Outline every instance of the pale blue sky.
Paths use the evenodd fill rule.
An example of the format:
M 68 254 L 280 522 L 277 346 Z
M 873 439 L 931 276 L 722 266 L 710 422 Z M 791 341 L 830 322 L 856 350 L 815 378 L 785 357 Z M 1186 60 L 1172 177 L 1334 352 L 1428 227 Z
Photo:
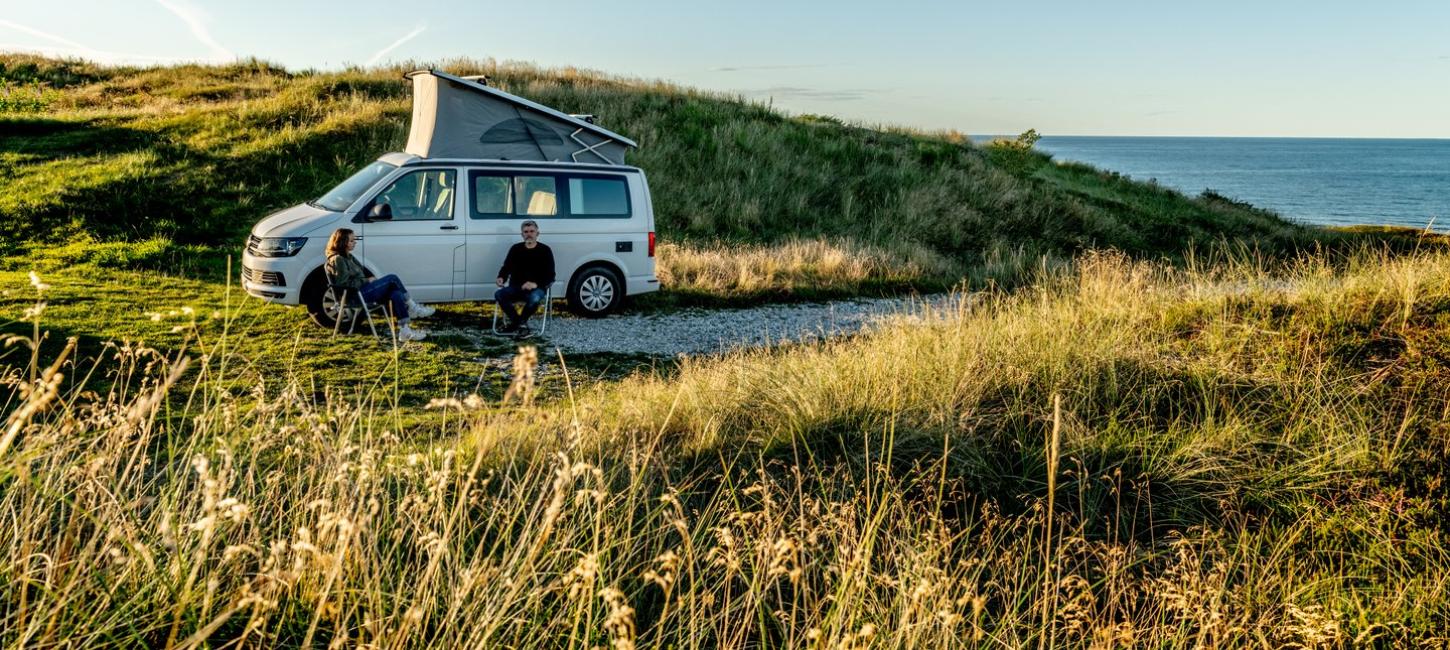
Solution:
M 363 0 L 344 2 L 177 0 L 0 0 L 0 50 L 27 50 L 113 61 L 223 61 L 253 55 L 294 68 L 329 68 L 387 60 L 435 61 L 460 56 L 532 61 L 549 66 L 573 65 L 765 98 L 789 111 L 833 114 L 852 120 L 989 134 L 1036 129 L 1046 134 L 1450 137 L 1450 0 L 1280 2 L 1227 0 L 1212 2 L 877 2 L 804 3 L 787 1 L 495 2 Z

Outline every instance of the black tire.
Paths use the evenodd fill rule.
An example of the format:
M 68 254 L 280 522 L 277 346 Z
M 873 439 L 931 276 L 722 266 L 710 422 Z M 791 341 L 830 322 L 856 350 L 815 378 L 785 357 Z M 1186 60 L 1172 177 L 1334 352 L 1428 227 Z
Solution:
M 325 276 L 319 271 L 313 274 L 304 282 L 300 297 L 300 301 L 313 321 L 319 326 L 328 330 L 335 330 L 340 333 L 352 333 L 356 327 L 366 331 L 365 315 L 354 320 L 350 314 L 346 315 L 340 328 L 336 326 L 337 305 L 326 284 Z
M 623 302 L 625 295 L 625 286 L 618 273 L 608 266 L 591 266 L 578 271 L 570 281 L 567 293 L 567 300 L 571 311 L 581 316 L 592 318 L 604 317 L 616 310 Z

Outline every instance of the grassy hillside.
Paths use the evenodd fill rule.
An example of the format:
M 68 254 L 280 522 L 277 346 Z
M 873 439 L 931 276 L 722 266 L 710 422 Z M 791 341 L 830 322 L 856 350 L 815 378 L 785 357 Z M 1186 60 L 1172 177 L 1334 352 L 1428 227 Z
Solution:
M 7 646 L 220 646 L 828 648 L 1063 647 L 1438 647 L 1450 642 L 1450 565 L 1445 470 L 1450 459 L 1450 256 L 1436 252 L 1392 259 L 1368 254 L 1339 265 L 1308 257 L 1277 277 L 1247 262 L 1185 271 L 1100 253 L 1024 292 L 978 296 L 918 321 L 901 320 L 863 338 L 684 362 L 678 369 L 536 398 L 532 348 L 518 355 L 508 392 L 437 400 L 425 425 L 401 423 L 388 384 L 319 391 L 303 374 L 273 373 L 240 388 L 231 379 L 251 362 L 221 331 L 190 330 L 184 358 L 129 345 L 108 349 L 102 368 L 122 368 L 108 387 L 88 393 L 88 362 L 69 366 L 49 351 L 4 379 L 17 386 L 0 444 L 0 642 Z
M 663 240 L 692 247 L 819 240 L 842 250 L 872 249 L 911 278 L 949 285 L 964 274 L 1007 276 L 1035 266 L 1042 255 L 1063 260 L 1086 248 L 1113 247 L 1139 256 L 1172 256 L 1227 240 L 1241 240 L 1274 253 L 1328 236 L 1288 224 L 1270 213 L 1210 195 L 1195 198 L 1079 165 L 1059 165 L 1030 150 L 974 147 L 958 134 L 868 129 L 817 116 L 789 117 L 756 102 L 664 84 L 568 69 L 546 70 L 524 65 L 459 60 L 441 66 L 458 74 L 487 74 L 496 86 L 563 110 L 599 114 L 603 123 L 642 144 L 628 160 L 649 172 Z M 122 254 L 116 264 L 163 268 L 196 259 L 188 244 L 219 246 L 231 252 L 253 223 L 270 211 L 314 197 L 381 152 L 403 147 L 411 96 L 399 68 L 325 73 L 289 71 L 258 61 L 224 66 L 113 68 L 78 62 L 0 55 L 0 79 L 10 90 L 0 118 L 0 224 L 15 256 L 25 241 L 65 242 L 77 237 L 150 243 L 148 252 Z

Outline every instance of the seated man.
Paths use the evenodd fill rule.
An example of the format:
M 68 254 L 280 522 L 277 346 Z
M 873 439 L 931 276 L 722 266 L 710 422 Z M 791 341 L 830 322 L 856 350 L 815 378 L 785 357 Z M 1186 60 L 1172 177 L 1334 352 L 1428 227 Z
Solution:
M 502 332 L 515 334 L 517 338 L 525 338 L 531 335 L 527 321 L 544 299 L 548 288 L 555 281 L 555 265 L 551 249 L 538 241 L 538 224 L 532 220 L 525 220 L 521 226 L 522 242 L 513 245 L 507 254 L 496 281 L 499 288 L 495 295 L 496 303 L 507 319 Z M 514 303 L 521 300 L 525 303 L 522 313 L 515 312 Z

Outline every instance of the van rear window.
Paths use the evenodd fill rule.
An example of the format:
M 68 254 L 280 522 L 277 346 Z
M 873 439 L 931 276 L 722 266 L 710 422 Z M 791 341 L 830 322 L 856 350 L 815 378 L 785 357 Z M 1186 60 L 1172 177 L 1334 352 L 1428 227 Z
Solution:
M 630 212 L 627 191 L 627 184 L 623 179 L 611 178 L 568 178 L 570 214 L 578 216 L 628 216 Z

